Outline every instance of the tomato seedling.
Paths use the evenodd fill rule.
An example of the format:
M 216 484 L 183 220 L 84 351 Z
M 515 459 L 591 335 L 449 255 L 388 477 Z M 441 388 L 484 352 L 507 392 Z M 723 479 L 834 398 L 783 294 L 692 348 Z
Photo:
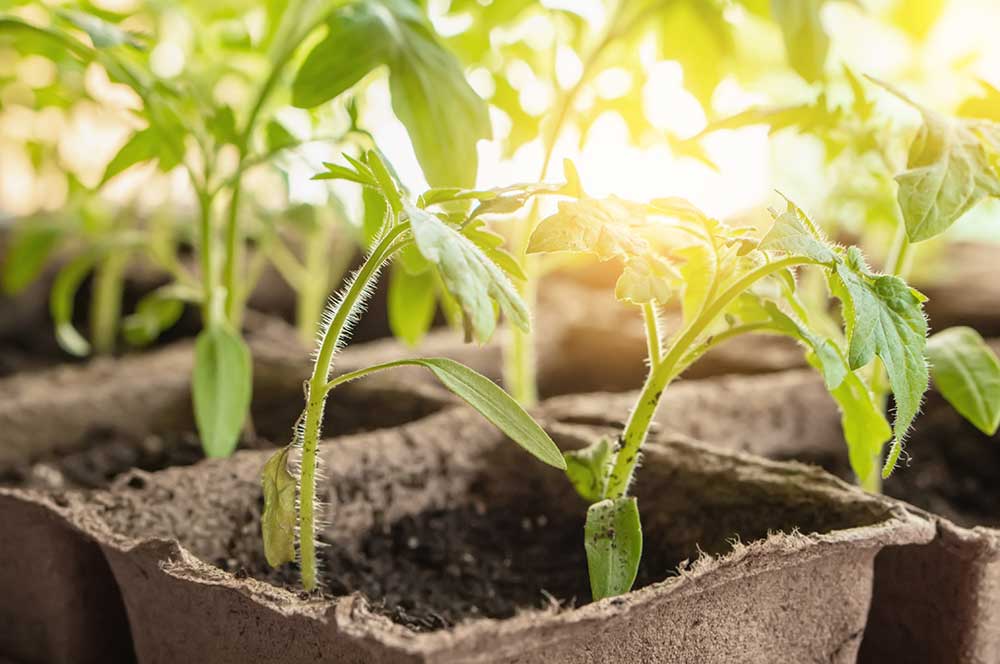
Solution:
M 594 600 L 627 592 L 635 581 L 643 540 L 637 503 L 629 492 L 651 422 L 668 385 L 710 349 L 741 334 L 762 332 L 792 337 L 802 344 L 840 408 L 852 466 L 860 478 L 878 472 L 873 460 L 887 439 L 893 437 L 892 453 L 884 471 L 890 471 L 929 382 L 924 355 L 927 328 L 921 305 L 925 298 L 896 276 L 873 273 L 856 247 L 840 247 L 829 242 L 800 208 L 789 202 L 784 212 L 773 212 L 774 226 L 760 240 L 747 228 L 732 228 L 712 219 L 682 199 L 660 199 L 646 205 L 615 199 L 562 201 L 557 213 L 541 221 L 531 236 L 529 252 L 589 252 L 602 260 L 620 259 L 624 266 L 615 288 L 617 299 L 639 306 L 646 323 L 650 372 L 619 438 L 598 441 L 585 450 L 567 453 L 568 475 L 579 493 L 590 502 L 584 536 Z M 842 302 L 844 344 L 817 331 L 797 296 L 796 268 L 822 270 L 831 293 Z M 860 371 L 875 362 L 884 365 L 897 404 L 891 428 Z M 679 301 L 682 316 L 679 328 L 664 334 L 657 309 L 672 300 Z

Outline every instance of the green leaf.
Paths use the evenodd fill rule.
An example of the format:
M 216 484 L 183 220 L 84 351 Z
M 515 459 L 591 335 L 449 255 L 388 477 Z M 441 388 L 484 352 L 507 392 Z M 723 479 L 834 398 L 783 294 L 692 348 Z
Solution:
M 394 264 L 391 268 L 388 296 L 388 317 L 390 329 L 395 337 L 412 346 L 417 345 L 429 329 L 433 321 L 436 308 L 436 280 L 433 272 L 429 270 L 412 275 L 399 264 Z
M 220 326 L 203 330 L 198 336 L 195 346 L 195 361 L 192 388 L 195 417 L 205 454 L 210 457 L 225 457 L 230 455 L 236 447 L 241 429 L 248 415 L 252 388 L 252 363 L 249 349 L 239 335 L 225 327 Z
M 462 231 L 465 236 L 478 246 L 491 261 L 497 265 L 511 278 L 522 281 L 527 278 L 521 266 L 513 255 L 502 248 L 504 238 L 488 229 L 480 219 L 474 219 L 466 224 Z
M 636 256 L 628 259 L 615 287 L 615 296 L 618 300 L 635 304 L 645 304 L 649 303 L 666 304 L 681 286 L 682 282 L 681 274 L 667 261 L 653 254 L 643 256 Z
M 75 296 L 84 279 L 92 270 L 99 257 L 98 252 L 88 252 L 72 260 L 58 273 L 50 292 L 50 311 L 55 327 L 57 340 L 61 348 L 71 355 L 82 357 L 90 353 L 90 345 L 75 328 L 72 321 Z
M 232 108 L 229 105 L 224 104 L 214 107 L 212 115 L 208 119 L 206 124 L 209 131 L 218 144 L 236 144 L 239 139 L 237 132 L 235 115 Z
M 406 365 L 421 366 L 431 370 L 445 387 L 464 400 L 511 439 L 541 461 L 561 470 L 566 470 L 567 465 L 561 452 L 549 436 L 514 399 L 490 379 L 456 361 L 445 358 L 413 358 L 394 361 L 372 366 L 335 379 L 332 383 L 339 384 L 382 370 Z
M 793 69 L 807 81 L 813 82 L 823 78 L 825 65 L 830 42 L 829 37 L 822 24 L 820 12 L 825 0 L 771 0 L 772 16 L 780 27 L 784 40 L 787 58 Z
M 981 200 L 988 197 L 1000 197 L 1000 173 L 990 157 L 989 143 L 1000 144 L 1000 126 L 986 121 L 952 119 L 924 107 L 885 82 L 874 81 L 918 110 L 922 115 L 923 123 L 909 150 L 907 170 L 895 176 L 899 186 L 897 196 L 910 242 L 919 242 L 935 236 L 944 231 Z
M 266 560 L 272 568 L 295 560 L 295 533 L 296 515 L 295 511 L 296 481 L 288 469 L 288 458 L 292 446 L 287 446 L 280 449 L 269 458 L 262 471 L 261 477 L 264 499 L 264 505 L 261 521 L 262 536 Z
M 528 329 L 530 316 L 526 306 L 504 272 L 486 256 L 478 246 L 459 231 L 434 215 L 404 200 L 403 207 L 410 221 L 417 248 L 423 257 L 437 266 L 447 289 L 456 299 L 467 316 L 477 339 L 484 344 L 493 333 L 496 323 L 495 301 L 513 324 L 521 329 Z
M 877 354 L 885 367 L 896 403 L 896 410 L 894 422 L 895 445 L 899 445 L 917 412 L 923 395 L 928 386 L 929 376 L 924 354 L 926 342 L 927 325 L 922 308 L 923 300 L 898 277 L 891 275 L 879 275 L 871 273 L 857 247 L 850 247 L 845 261 L 838 262 L 832 277 L 831 289 L 842 300 L 849 338 L 848 359 L 851 370 L 867 365 Z
M 37 278 L 57 245 L 62 234 L 62 230 L 52 225 L 26 219 L 15 226 L 10 243 L 3 255 L 2 273 L 0 277 L 5 292 L 9 294 L 18 294 Z
M 837 258 L 828 242 L 820 236 L 815 228 L 798 208 L 789 203 L 788 209 L 783 213 L 779 214 L 771 209 L 771 214 L 774 219 L 774 224 L 762 241 L 761 248 L 765 250 L 776 250 L 785 252 L 789 254 L 807 257 L 824 264 L 832 264 Z
M 679 62 L 684 72 L 683 85 L 708 109 L 713 92 L 726 73 L 726 60 L 733 51 L 732 26 L 724 19 L 722 4 L 701 0 L 669 3 L 657 21 L 659 28 L 659 47 L 662 58 Z
M 96 48 L 103 49 L 123 45 L 128 45 L 140 49 L 143 45 L 137 40 L 136 36 L 122 29 L 117 26 L 94 15 L 78 11 L 63 10 L 58 13 L 68 21 L 81 30 L 87 33 Z
M 107 166 L 98 187 L 102 186 L 115 176 L 136 164 L 154 159 L 158 159 L 158 168 L 165 173 L 175 167 L 179 162 L 178 153 L 173 150 L 170 143 L 162 140 L 162 134 L 152 126 L 136 132 L 122 147 Z
M 872 474 L 878 472 L 878 464 L 883 446 L 892 436 L 892 430 L 881 409 L 870 390 L 857 374 L 850 372 L 837 388 L 830 391 L 841 412 L 841 423 L 848 449 L 851 466 L 860 483 L 864 485 Z
M 606 499 L 592 505 L 588 510 L 585 528 L 585 543 L 592 596 L 594 601 L 627 593 L 631 589 L 637 575 L 642 549 L 642 533 L 637 503 L 635 497 L 623 497 L 616 499 Z
M 126 341 L 133 346 L 145 346 L 156 340 L 162 332 L 175 324 L 180 318 L 184 310 L 184 303 L 175 296 L 176 288 L 169 286 L 165 286 L 146 295 L 137 303 L 135 311 L 123 319 L 123 331 Z
M 386 63 L 391 54 L 393 47 L 387 22 L 393 20 L 384 18 L 385 12 L 378 2 L 354 2 L 334 12 L 327 21 L 328 35 L 310 51 L 297 73 L 292 85 L 292 105 L 302 108 L 312 108 L 336 97 L 353 86 L 363 77 L 378 66 Z
M 608 477 L 613 459 L 613 452 L 612 445 L 608 438 L 603 437 L 590 445 L 579 450 L 568 451 L 564 454 L 567 476 L 580 496 L 590 503 L 594 503 L 603 499 Z
M 651 249 L 638 230 L 648 223 L 645 206 L 612 197 L 601 200 L 561 201 L 557 212 L 538 223 L 529 240 L 528 253 L 541 253 L 571 251 L 592 253 L 602 260 L 646 253 Z
M 291 146 L 297 143 L 297 139 L 277 120 L 271 119 L 266 126 L 266 144 L 268 152 L 275 152 Z
M 994 435 L 1000 426 L 1000 362 L 978 332 L 968 327 L 952 327 L 935 334 L 928 339 L 927 352 L 935 385 L 944 398 L 966 419 L 987 435 Z

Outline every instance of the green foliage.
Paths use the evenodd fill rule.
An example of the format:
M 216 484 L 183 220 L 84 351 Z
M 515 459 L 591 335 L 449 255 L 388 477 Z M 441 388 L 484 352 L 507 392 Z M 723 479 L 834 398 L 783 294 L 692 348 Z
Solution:
M 195 362 L 192 383 L 192 393 L 195 417 L 206 455 L 210 457 L 224 457 L 230 455 L 236 447 L 241 429 L 249 411 L 252 389 L 252 363 L 249 349 L 239 335 L 222 326 L 204 329 L 198 336 L 195 346 Z
M 967 327 L 952 327 L 932 335 L 927 343 L 927 351 L 935 386 L 950 404 L 964 417 L 987 435 L 994 435 L 1000 426 L 1000 362 L 997 357 L 976 331 Z
M 781 28 L 789 64 L 806 80 L 812 82 L 823 78 L 826 59 L 830 44 L 829 38 L 822 24 L 820 13 L 826 0 L 771 0 L 771 10 L 774 19 Z
M 14 232 L 10 246 L 5 251 L 2 269 L 0 273 L 0 283 L 7 294 L 16 294 L 22 291 L 38 277 L 52 253 L 56 248 L 62 234 L 59 228 L 36 221 L 21 224 Z
M 297 106 L 311 108 L 338 96 L 380 65 L 388 65 L 393 109 L 408 131 L 417 156 L 430 184 L 473 185 L 477 168 L 476 142 L 492 134 L 485 104 L 466 82 L 461 65 L 437 40 L 429 23 L 416 6 L 405 0 L 359 0 L 338 8 L 327 19 L 328 36 L 310 52 L 293 82 L 293 101 Z
M 407 271 L 401 262 L 392 266 L 388 296 L 388 319 L 391 330 L 394 336 L 412 346 L 417 345 L 431 326 L 436 310 L 436 281 L 434 273 L 429 270 L 414 274 Z
M 642 551 L 642 533 L 637 503 L 635 497 L 622 497 L 615 499 L 602 500 L 591 505 L 588 510 L 585 531 L 585 542 L 592 596 L 594 601 L 623 594 L 630 590 L 637 574 Z
M 611 441 L 603 437 L 586 447 L 578 450 L 569 451 L 564 454 L 567 476 L 580 496 L 590 503 L 595 503 L 601 500 L 604 496 L 607 483 L 607 473 L 610 468 L 613 451 Z
M 292 446 L 285 446 L 273 454 L 266 463 L 261 476 L 264 499 L 264 508 L 261 517 L 262 536 L 266 560 L 273 568 L 295 560 L 295 511 L 296 481 L 288 469 L 288 459 Z

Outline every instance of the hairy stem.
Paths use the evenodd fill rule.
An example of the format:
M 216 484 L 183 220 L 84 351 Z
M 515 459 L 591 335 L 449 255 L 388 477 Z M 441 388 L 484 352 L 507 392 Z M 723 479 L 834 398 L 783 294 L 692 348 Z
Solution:
M 718 316 L 741 294 L 745 292 L 755 283 L 778 271 L 797 265 L 816 264 L 815 260 L 797 256 L 791 256 L 760 266 L 748 273 L 720 294 L 716 299 L 706 306 L 673 343 L 669 351 L 660 362 L 653 365 L 627 423 L 622 438 L 621 445 L 608 481 L 605 497 L 615 499 L 625 496 L 632 479 L 642 445 L 647 437 L 649 426 L 659 404 L 662 393 L 668 385 L 684 368 L 707 350 L 707 345 L 691 357 L 699 338 Z
M 655 304 L 647 303 L 642 306 L 647 344 L 648 358 L 651 367 L 660 363 L 662 350 L 661 345 L 661 337 L 659 316 Z
M 124 250 L 111 252 L 99 262 L 96 268 L 90 310 L 90 324 L 91 340 L 95 353 L 99 355 L 108 355 L 114 352 L 121 313 L 121 303 L 123 287 L 123 276 L 128 257 Z
M 301 575 L 304 588 L 310 591 L 316 587 L 317 577 L 315 531 L 316 508 L 315 491 L 316 457 L 327 393 L 327 383 L 333 362 L 333 358 L 352 316 L 361 305 L 371 283 L 376 279 L 381 268 L 408 240 L 399 240 L 409 228 L 409 223 L 398 225 L 388 232 L 371 252 L 347 289 L 329 324 L 323 332 L 313 371 L 307 385 L 307 402 L 302 421 L 302 458 L 299 491 L 299 530 Z

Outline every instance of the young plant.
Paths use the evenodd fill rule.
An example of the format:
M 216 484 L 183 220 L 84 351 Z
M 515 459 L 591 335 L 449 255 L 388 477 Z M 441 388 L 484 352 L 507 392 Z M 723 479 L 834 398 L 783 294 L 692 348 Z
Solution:
M 293 443 L 275 453 L 264 466 L 262 477 L 265 501 L 262 525 L 264 548 L 269 565 L 277 566 L 294 560 L 296 528 L 303 588 L 313 590 L 317 585 L 316 524 L 320 508 L 316 495 L 317 453 L 326 398 L 335 387 L 377 371 L 405 365 L 423 366 L 431 371 L 441 382 L 539 460 L 564 470 L 567 464 L 551 439 L 509 395 L 487 378 L 452 360 L 430 358 L 392 361 L 330 378 L 336 353 L 347 341 L 351 325 L 361 314 L 382 269 L 406 252 L 415 252 L 432 267 L 460 309 L 467 333 L 481 343 L 487 341 L 496 327 L 498 308 L 517 328 L 528 328 L 530 316 L 504 270 L 517 270 L 512 257 L 499 247 L 499 237 L 486 230 L 478 216 L 490 212 L 509 212 L 521 207 L 530 196 L 550 188 L 533 185 L 520 185 L 494 190 L 431 189 L 413 203 L 397 183 L 390 170 L 375 151 L 368 151 L 362 160 L 348 158 L 350 167 L 329 164 L 319 179 L 342 179 L 356 182 L 384 197 L 388 214 L 366 259 L 328 306 L 320 332 L 313 373 L 306 384 L 306 406 L 295 428 Z M 298 479 L 287 468 L 292 449 L 302 451 Z M 466 208 L 469 201 L 477 203 L 470 212 L 444 212 L 441 206 Z
M 629 490 L 652 419 L 668 385 L 710 349 L 737 336 L 755 331 L 783 335 L 799 340 L 840 408 L 851 462 L 859 478 L 879 472 L 873 461 L 887 438 L 893 437 L 892 453 L 882 473 L 890 472 L 929 382 L 924 355 L 926 324 L 922 310 L 923 297 L 895 276 L 873 273 L 857 248 L 830 244 L 803 211 L 789 201 L 785 212 L 772 212 L 775 224 L 761 240 L 745 228 L 731 228 L 707 216 L 682 199 L 664 199 L 641 205 L 613 198 L 601 200 L 583 199 L 561 203 L 557 213 L 541 221 L 530 238 L 529 252 L 538 253 L 570 251 L 590 253 L 601 260 L 622 259 L 624 267 L 615 289 L 617 299 L 639 306 L 646 323 L 650 371 L 624 429 L 616 440 L 601 440 L 585 450 L 566 454 L 569 477 L 580 494 L 590 502 L 584 538 L 594 600 L 627 592 L 634 582 L 643 545 L 638 507 Z M 817 331 L 797 296 L 796 269 L 813 268 L 823 272 L 831 294 L 842 302 L 844 343 Z M 877 362 L 884 366 L 896 401 L 895 419 L 891 428 L 865 380 L 865 368 Z M 657 307 L 678 299 L 683 317 L 677 330 L 662 331 Z

